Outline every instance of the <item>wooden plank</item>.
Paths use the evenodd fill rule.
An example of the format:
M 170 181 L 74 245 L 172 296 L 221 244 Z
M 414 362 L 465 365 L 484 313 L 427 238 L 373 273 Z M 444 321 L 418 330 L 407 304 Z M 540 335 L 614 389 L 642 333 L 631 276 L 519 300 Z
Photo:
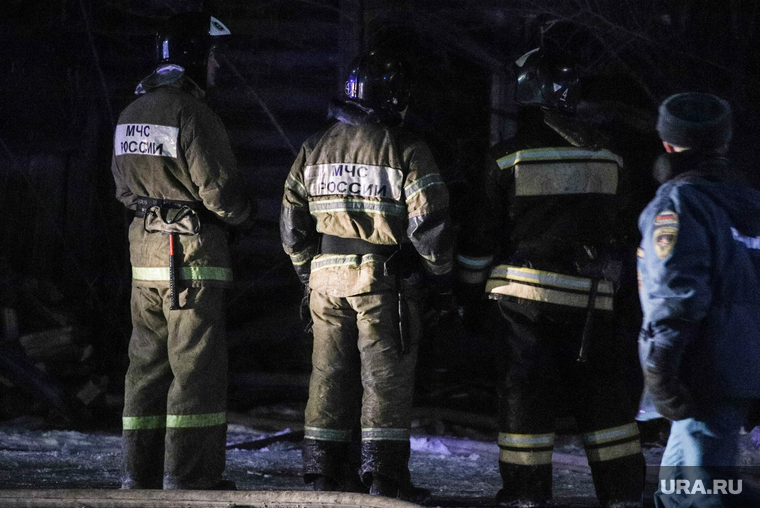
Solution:
M 413 508 L 419 505 L 385 497 L 351 493 L 296 491 L 202 491 L 136 490 L 14 490 L 0 491 L 0 505 L 4 508 L 76 508 L 84 506 L 91 508 L 203 508 L 243 508 L 248 507 L 271 508 Z

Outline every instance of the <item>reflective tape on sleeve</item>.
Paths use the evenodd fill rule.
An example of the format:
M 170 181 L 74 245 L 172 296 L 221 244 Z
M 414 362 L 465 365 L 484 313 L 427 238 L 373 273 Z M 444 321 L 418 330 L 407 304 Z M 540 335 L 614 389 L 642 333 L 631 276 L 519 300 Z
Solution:
M 445 186 L 444 182 L 440 175 L 436 173 L 432 173 L 425 176 L 407 186 L 404 190 L 405 197 L 407 201 L 411 200 L 416 195 L 429 187 L 438 185 Z
M 456 259 L 458 268 L 457 275 L 458 280 L 466 284 L 482 284 L 488 277 L 488 273 L 487 269 L 493 260 L 493 256 L 475 257 L 466 256 L 459 254 Z
M 493 256 L 487 256 L 477 257 L 467 256 L 460 254 L 457 257 L 457 262 L 460 267 L 473 270 L 483 270 L 487 268 L 493 260 Z
M 292 173 L 287 176 L 286 182 L 286 187 L 298 196 L 305 200 L 309 197 L 305 186 L 301 182 L 296 179 Z

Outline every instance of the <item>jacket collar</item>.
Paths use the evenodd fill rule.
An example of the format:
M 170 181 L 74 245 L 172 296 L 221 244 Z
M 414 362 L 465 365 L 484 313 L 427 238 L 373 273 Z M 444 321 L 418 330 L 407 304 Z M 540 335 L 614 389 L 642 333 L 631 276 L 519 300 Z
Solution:
M 661 184 L 670 180 L 697 177 L 715 180 L 720 179 L 743 179 L 732 167 L 728 158 L 715 153 L 707 153 L 691 150 L 682 152 L 664 153 L 655 160 L 653 171 L 653 177 Z
M 192 79 L 185 75 L 185 69 L 179 65 L 171 64 L 165 64 L 157 67 L 154 72 L 144 78 L 137 86 L 134 93 L 138 95 L 146 93 L 156 88 L 164 86 L 171 86 L 182 89 L 193 95 L 197 98 L 202 99 L 205 95 L 204 90 L 199 86 Z
M 334 118 L 340 122 L 352 125 L 361 125 L 382 123 L 388 126 L 395 126 L 401 124 L 402 117 L 399 113 L 368 107 L 349 99 L 343 99 L 335 98 L 330 101 L 328 109 L 328 118 Z

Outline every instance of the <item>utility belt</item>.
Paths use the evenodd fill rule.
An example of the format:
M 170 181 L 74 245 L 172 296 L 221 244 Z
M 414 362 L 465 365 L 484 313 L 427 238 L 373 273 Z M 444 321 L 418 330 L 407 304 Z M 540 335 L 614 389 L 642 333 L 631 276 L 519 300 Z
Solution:
M 186 201 L 180 200 L 160 199 L 141 196 L 138 196 L 137 203 L 136 216 L 141 218 L 145 216 L 146 212 L 151 208 L 155 206 L 166 209 L 178 209 L 183 207 L 187 207 L 197 212 L 201 209 L 205 209 L 200 201 Z
M 354 255 L 375 254 L 390 257 L 399 250 L 399 245 L 385 245 L 375 244 L 365 240 L 353 238 L 344 238 L 332 235 L 323 234 L 321 238 L 320 249 L 320 253 L 327 254 L 350 255 Z
M 181 308 L 178 294 L 177 283 L 182 257 L 179 241 L 176 235 L 196 235 L 200 232 L 201 224 L 201 215 L 211 215 L 200 202 L 161 199 L 139 196 L 137 200 L 136 216 L 143 218 L 145 231 L 149 233 L 160 233 L 168 235 L 169 264 L 170 310 L 176 310 Z
M 223 228 L 225 224 L 217 216 L 204 207 L 200 201 L 190 201 L 161 199 L 139 196 L 137 200 L 136 217 L 143 218 L 145 231 L 150 233 L 157 232 L 168 234 L 172 233 L 186 235 L 197 235 L 200 231 L 202 224 L 213 223 Z

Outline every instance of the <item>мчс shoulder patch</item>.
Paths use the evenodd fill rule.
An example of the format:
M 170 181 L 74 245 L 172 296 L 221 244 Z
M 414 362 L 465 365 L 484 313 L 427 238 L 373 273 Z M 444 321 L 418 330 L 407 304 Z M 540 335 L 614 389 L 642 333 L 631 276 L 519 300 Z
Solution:
M 674 211 L 666 210 L 657 214 L 654 220 L 653 245 L 655 253 L 660 259 L 664 259 L 669 256 L 675 246 L 678 234 L 679 226 L 679 221 L 678 216 Z

